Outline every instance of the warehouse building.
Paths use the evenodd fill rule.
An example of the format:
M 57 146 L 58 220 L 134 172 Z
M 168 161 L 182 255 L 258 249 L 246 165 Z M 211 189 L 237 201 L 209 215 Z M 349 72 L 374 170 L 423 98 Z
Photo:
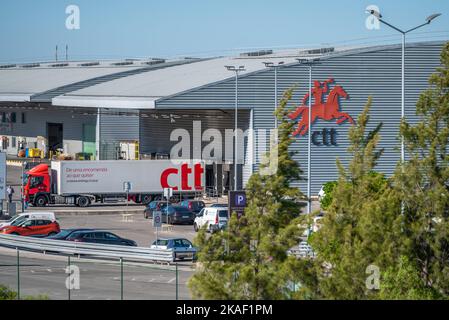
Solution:
M 15 154 L 22 140 L 31 145 L 39 135 L 47 139 L 48 148 L 62 148 L 66 154 L 86 153 L 97 159 L 130 158 L 130 154 L 138 153 L 140 158 L 154 158 L 169 157 L 173 147 L 180 143 L 178 132 L 188 132 L 191 138 L 199 135 L 203 138 L 199 145 L 191 139 L 189 157 L 196 157 L 212 140 L 204 138 L 204 133 L 214 129 L 226 136 L 226 130 L 234 129 L 236 75 L 226 69 L 226 65 L 245 66 L 238 80 L 238 127 L 243 130 L 254 129 L 244 138 L 244 147 L 238 155 L 243 163 L 238 168 L 238 187 L 244 187 L 253 171 L 258 169 L 263 151 L 267 148 L 267 137 L 254 133 L 274 128 L 275 81 L 274 70 L 265 66 L 264 62 L 283 63 L 277 70 L 277 94 L 279 98 L 286 89 L 296 86 L 291 106 L 296 108 L 297 113 L 292 115 L 292 121 L 297 121 L 296 142 L 291 146 L 297 160 L 306 176 L 308 134 L 312 134 L 312 194 L 316 194 L 323 183 L 337 178 L 336 157 L 346 165 L 350 159 L 346 150 L 348 146 L 348 131 L 362 111 L 369 95 L 373 98 L 370 126 L 374 128 L 379 122 L 383 123 L 380 146 L 386 150 L 378 165 L 378 170 L 391 175 L 400 157 L 398 130 L 401 113 L 401 45 L 387 45 L 374 47 L 302 49 L 273 52 L 269 50 L 246 53 L 236 57 L 223 57 L 207 59 L 190 58 L 168 61 L 157 59 L 108 62 L 75 62 L 0 66 L 0 135 L 8 142 L 1 145 L 11 154 Z M 428 87 L 428 78 L 440 64 L 440 53 L 444 42 L 422 42 L 407 45 L 405 65 L 405 106 L 407 119 L 412 122 L 416 121 L 415 106 L 420 93 Z M 233 158 L 215 154 L 209 159 L 206 180 L 207 187 L 219 192 L 233 187 Z M 320 58 L 320 63 L 313 67 L 315 120 L 310 130 L 304 124 L 304 99 L 309 87 L 309 69 L 296 59 Z M 222 150 L 232 149 L 232 140 L 222 139 Z M 305 191 L 305 180 L 296 184 Z

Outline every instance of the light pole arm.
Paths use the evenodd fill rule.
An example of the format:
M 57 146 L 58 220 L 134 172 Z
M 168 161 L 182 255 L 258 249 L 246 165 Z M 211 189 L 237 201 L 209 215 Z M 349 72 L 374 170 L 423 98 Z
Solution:
M 410 29 L 404 32 L 404 33 L 408 33 L 415 30 L 427 25 L 431 23 L 429 22 L 425 22 L 427 23 L 424 23 L 420 25 Z
M 402 30 L 394 26 L 387 22 L 382 19 L 378 18 L 379 21 L 384 24 L 397 31 L 403 34 L 407 33 Z

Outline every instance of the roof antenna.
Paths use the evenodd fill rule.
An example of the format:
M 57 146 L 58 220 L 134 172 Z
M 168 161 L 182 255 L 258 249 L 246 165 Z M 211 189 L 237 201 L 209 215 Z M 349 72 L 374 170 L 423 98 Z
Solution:
M 55 53 L 56 63 L 58 60 L 58 45 L 56 45 L 56 49 Z

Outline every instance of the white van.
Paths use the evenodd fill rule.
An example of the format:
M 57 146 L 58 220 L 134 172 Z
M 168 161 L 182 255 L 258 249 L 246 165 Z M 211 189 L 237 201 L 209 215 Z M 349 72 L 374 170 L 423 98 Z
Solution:
M 194 229 L 197 233 L 203 226 L 206 226 L 206 230 L 211 233 L 225 228 L 228 222 L 228 209 L 223 207 L 208 207 L 202 209 L 197 215 L 194 221 Z
M 26 220 L 31 219 L 42 219 L 54 221 L 56 220 L 54 212 L 28 212 L 26 213 L 22 213 L 17 215 L 13 217 L 9 220 L 0 224 L 0 229 L 12 225 L 16 225 Z

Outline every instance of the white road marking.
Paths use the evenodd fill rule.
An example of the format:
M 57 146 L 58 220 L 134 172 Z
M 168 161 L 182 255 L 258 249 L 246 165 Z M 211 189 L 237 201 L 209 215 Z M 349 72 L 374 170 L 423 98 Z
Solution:
M 167 283 L 171 283 L 175 281 L 176 279 L 177 278 L 173 278 L 168 281 L 167 282 Z

